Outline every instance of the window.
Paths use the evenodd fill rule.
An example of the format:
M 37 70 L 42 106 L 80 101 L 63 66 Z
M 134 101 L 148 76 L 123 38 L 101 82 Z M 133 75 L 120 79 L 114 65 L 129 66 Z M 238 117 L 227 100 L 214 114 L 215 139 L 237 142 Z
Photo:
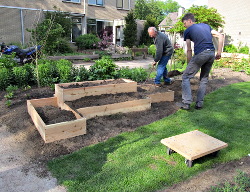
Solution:
M 62 0 L 66 2 L 81 3 L 80 2 L 82 1 L 80 0 Z
M 88 0 L 88 4 L 92 5 L 96 5 L 103 6 L 104 4 L 104 0 Z
M 117 0 L 117 8 L 122 9 L 129 10 L 130 8 L 130 0 Z

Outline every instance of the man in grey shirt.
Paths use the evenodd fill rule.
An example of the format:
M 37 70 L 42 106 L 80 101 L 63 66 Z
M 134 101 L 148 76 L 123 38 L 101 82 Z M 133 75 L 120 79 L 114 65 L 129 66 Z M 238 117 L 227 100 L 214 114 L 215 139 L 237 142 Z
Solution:
M 155 46 L 156 46 L 156 55 L 154 59 L 154 62 L 152 63 L 153 67 L 155 66 L 158 61 L 157 70 L 157 74 L 155 78 L 155 85 L 160 87 L 161 86 L 161 79 L 163 76 L 164 84 L 165 85 L 169 85 L 173 83 L 173 79 L 167 77 L 167 70 L 166 66 L 168 62 L 169 58 L 170 59 L 173 52 L 173 48 L 169 39 L 167 35 L 163 33 L 156 31 L 158 30 L 154 27 L 149 27 L 148 29 L 148 33 L 151 38 L 153 38 Z

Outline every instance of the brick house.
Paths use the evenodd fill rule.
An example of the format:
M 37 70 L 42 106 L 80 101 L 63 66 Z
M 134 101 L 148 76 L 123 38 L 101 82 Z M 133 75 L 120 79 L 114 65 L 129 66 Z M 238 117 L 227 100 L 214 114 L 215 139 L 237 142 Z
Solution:
M 248 45 L 246 46 L 250 47 L 250 25 L 249 27 L 250 19 L 250 1 L 242 0 L 234 1 L 236 0 L 208 0 L 208 8 L 212 7 L 216 9 L 224 18 L 225 23 L 223 29 L 221 29 L 221 32 L 225 33 L 225 44 L 233 44 L 236 46 L 243 46 Z
M 124 18 L 130 10 L 134 8 L 135 0 L 16 0 L 6 1 L 0 0 L 0 11 L 1 15 L 0 24 L 0 41 L 3 41 L 7 44 L 13 42 L 19 42 L 24 44 L 30 41 L 30 33 L 25 30 L 34 28 L 34 24 L 42 21 L 44 11 L 53 11 L 58 10 L 66 12 L 69 12 L 74 23 L 72 30 L 72 42 L 78 35 L 94 32 L 98 34 L 105 28 L 110 28 L 113 32 L 114 36 L 113 43 L 120 44 L 122 40 L 122 32 L 124 25 Z

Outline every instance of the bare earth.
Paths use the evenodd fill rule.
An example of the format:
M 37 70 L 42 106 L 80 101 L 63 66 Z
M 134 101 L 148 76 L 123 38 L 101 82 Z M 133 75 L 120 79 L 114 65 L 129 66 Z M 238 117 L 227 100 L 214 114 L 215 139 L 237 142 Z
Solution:
M 87 134 L 80 136 L 51 143 L 45 144 L 33 123 L 27 111 L 26 100 L 39 98 L 52 97 L 55 92 L 49 88 L 34 88 L 27 91 L 20 91 L 12 101 L 13 105 L 7 109 L 5 103 L 6 99 L 4 98 L 5 92 L 0 92 L 0 154 L 1 152 L 0 161 L 0 191 L 9 192 L 31 191 L 42 192 L 61 192 L 66 191 L 64 187 L 57 185 L 56 179 L 51 176 L 46 167 L 48 160 L 67 154 L 89 145 L 104 141 L 123 132 L 135 130 L 139 126 L 145 125 L 160 119 L 176 112 L 178 109 L 175 105 L 176 101 L 181 101 L 181 81 L 176 79 L 175 83 L 161 89 L 169 89 L 175 91 L 175 102 L 162 102 L 157 104 L 152 104 L 152 109 L 146 111 L 100 117 L 93 118 L 87 121 Z M 236 175 L 236 170 L 241 169 L 250 175 L 250 157 L 244 157 L 241 160 L 219 165 L 215 165 L 214 168 L 206 171 L 185 182 L 172 186 L 164 191 L 188 192 L 207 191 L 211 186 L 232 178 Z M 207 93 L 227 85 L 240 82 L 250 81 L 250 77 L 242 72 L 234 72 L 229 69 L 213 69 L 208 86 Z M 196 77 L 191 82 L 194 94 L 198 86 L 198 78 Z

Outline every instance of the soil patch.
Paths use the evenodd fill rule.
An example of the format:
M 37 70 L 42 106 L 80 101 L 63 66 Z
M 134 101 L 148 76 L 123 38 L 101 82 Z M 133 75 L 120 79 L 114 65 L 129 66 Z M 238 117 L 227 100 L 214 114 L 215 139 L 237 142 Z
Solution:
M 48 161 L 54 158 L 71 153 L 82 148 L 83 147 L 100 142 L 106 141 L 108 138 L 113 137 L 123 132 L 133 131 L 140 126 L 146 125 L 175 113 L 178 109 L 174 103 L 181 101 L 181 80 L 176 80 L 173 84 L 159 89 L 160 91 L 162 89 L 175 91 L 175 95 L 174 102 L 167 102 L 153 103 L 150 110 L 122 114 L 118 114 L 100 117 L 97 117 L 87 120 L 87 134 L 67 139 L 45 144 L 37 129 L 35 127 L 27 111 L 27 99 L 36 99 L 49 97 L 53 97 L 54 91 L 47 87 L 45 88 L 33 88 L 25 91 L 23 90 L 19 91 L 12 100 L 12 104 L 9 108 L 5 105 L 6 99 L 4 98 L 5 92 L 3 91 L 0 92 L 0 122 L 3 126 L 0 127 L 2 131 L 5 124 L 6 125 L 8 133 L 8 141 L 14 143 L 19 143 L 14 148 L 20 152 L 16 155 L 10 151 L 5 150 L 4 153 L 10 153 L 11 158 L 17 161 L 25 158 L 27 162 L 22 168 L 22 171 L 26 173 L 33 169 L 37 176 L 44 178 L 49 175 L 46 165 Z M 207 93 L 227 85 L 240 82 L 250 81 L 250 76 L 249 76 L 242 72 L 234 72 L 229 69 L 222 68 L 224 69 L 213 69 L 207 89 Z M 195 96 L 199 80 L 196 76 L 191 82 L 193 96 Z M 198 177 L 193 184 L 196 182 L 200 185 L 208 187 L 211 183 Z M 8 164 L 11 160 L 9 159 L 0 159 L 1 165 Z M 215 172 L 206 172 L 206 177 L 216 177 Z M 231 164 L 225 164 L 226 169 L 229 170 L 235 166 Z M 6 146 L 7 139 L 1 141 L 2 146 Z M 217 171 L 221 173 L 221 177 L 227 174 L 222 172 L 218 169 Z M 188 188 L 183 184 L 179 184 L 188 191 Z M 146 83 L 151 83 L 154 81 L 152 80 Z M 11 181 L 12 177 L 7 179 Z M 3 154 L 0 158 L 4 158 Z M 146 84 L 141 85 L 146 86 Z M 238 163 L 242 161 L 237 161 Z
M 111 81 L 104 80 L 100 82 L 96 83 L 98 82 L 92 82 L 80 83 L 82 84 L 78 83 L 72 84 L 68 86 L 61 86 L 59 85 L 61 88 L 66 89 L 76 88 L 85 87 L 100 86 L 101 85 L 116 84 L 125 83 L 125 81 L 121 79 L 117 79 L 115 80 L 109 80 Z
M 73 120 L 76 120 L 76 118 L 72 111 L 63 110 L 60 108 L 52 106 L 45 106 L 43 107 L 37 107 L 36 110 L 46 125 L 59 123 L 61 122 L 65 122 Z

